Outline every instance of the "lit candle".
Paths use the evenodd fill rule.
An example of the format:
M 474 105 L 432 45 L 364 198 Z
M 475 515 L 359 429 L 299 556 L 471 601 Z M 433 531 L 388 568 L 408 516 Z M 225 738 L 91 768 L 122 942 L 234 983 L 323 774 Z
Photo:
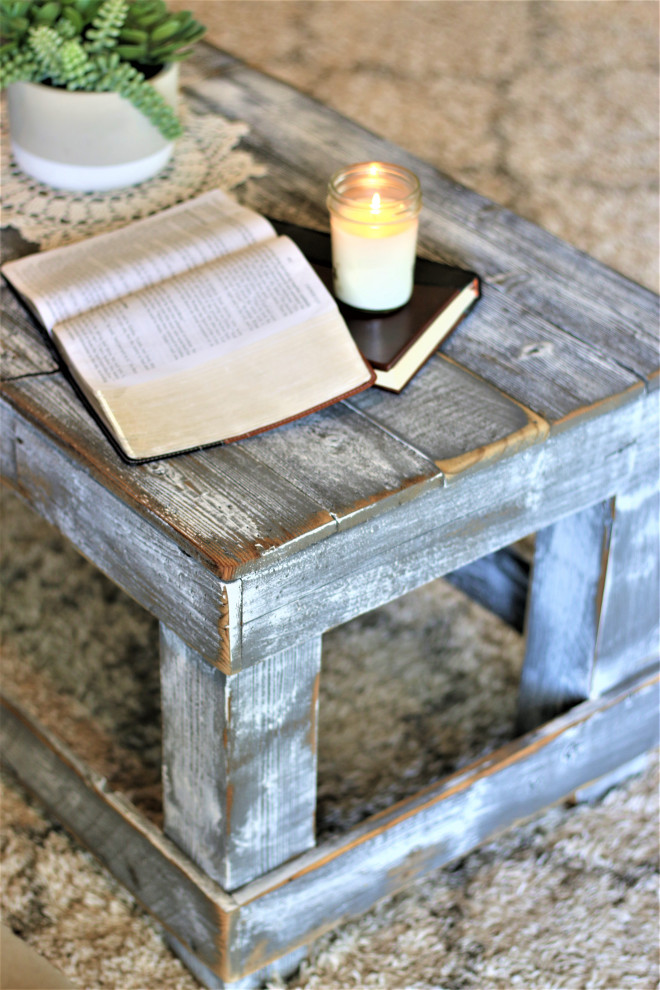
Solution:
M 330 211 L 334 293 L 338 299 L 357 308 L 375 312 L 395 309 L 405 304 L 412 294 L 421 193 L 418 179 L 413 173 L 402 167 L 385 163 L 372 162 L 352 165 L 336 173 L 329 182 L 327 205 Z

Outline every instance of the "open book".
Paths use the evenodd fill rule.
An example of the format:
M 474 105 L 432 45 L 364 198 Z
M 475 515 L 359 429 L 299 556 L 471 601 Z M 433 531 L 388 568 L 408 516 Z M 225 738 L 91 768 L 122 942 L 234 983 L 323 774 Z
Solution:
M 49 332 L 92 409 L 129 460 L 149 459 L 252 434 L 317 410 L 369 386 L 374 374 L 361 356 L 332 297 L 297 246 L 288 237 L 278 236 L 269 221 L 216 190 L 112 232 L 5 264 L 1 270 Z

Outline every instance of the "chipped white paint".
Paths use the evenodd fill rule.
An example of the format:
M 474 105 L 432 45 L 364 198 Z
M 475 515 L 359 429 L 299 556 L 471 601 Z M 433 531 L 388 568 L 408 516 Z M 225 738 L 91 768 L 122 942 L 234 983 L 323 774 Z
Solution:
M 621 470 L 630 468 L 630 452 L 626 445 L 641 406 L 650 418 L 657 414 L 658 392 L 635 403 L 629 403 L 560 432 L 543 443 L 457 479 L 448 488 L 430 492 L 363 527 L 350 529 L 299 553 L 294 560 L 288 559 L 243 581 L 242 665 L 282 648 L 283 643 L 302 641 L 466 564 L 615 493 L 621 482 Z M 646 433 L 635 446 L 634 483 L 656 470 L 658 454 L 653 436 Z
M 228 676 L 208 664 L 168 628 L 161 626 L 161 692 L 163 716 L 163 797 L 166 833 L 199 865 L 226 890 L 235 889 L 313 845 L 316 798 L 316 731 L 321 648 L 320 639 L 266 658 L 244 672 Z
M 602 595 L 602 607 L 592 682 L 592 692 L 599 695 L 660 654 L 660 493 L 656 483 L 643 485 L 635 492 L 618 496 L 615 501 L 612 539 Z

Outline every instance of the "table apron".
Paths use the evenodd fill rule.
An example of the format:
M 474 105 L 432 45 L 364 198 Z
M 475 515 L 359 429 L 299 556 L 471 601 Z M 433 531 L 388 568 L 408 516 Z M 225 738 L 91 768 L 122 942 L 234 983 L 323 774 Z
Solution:
M 570 423 L 542 443 L 450 479 L 445 488 L 436 488 L 409 502 L 295 552 L 285 546 L 264 555 L 256 569 L 233 582 L 221 582 L 210 563 L 185 552 L 177 541 L 146 516 L 144 508 L 127 504 L 66 451 L 8 405 L 3 410 L 3 469 L 8 483 L 101 570 L 204 657 L 226 673 L 237 672 L 277 652 L 306 642 L 323 632 L 600 500 L 658 482 L 658 390 L 601 413 Z
M 246 666 L 287 645 L 302 641 L 385 603 L 429 581 L 453 571 L 554 522 L 612 496 L 658 485 L 658 391 L 639 400 L 579 423 L 520 453 L 450 481 L 445 488 L 434 490 L 359 527 L 340 532 L 243 581 L 241 656 L 231 662 Z

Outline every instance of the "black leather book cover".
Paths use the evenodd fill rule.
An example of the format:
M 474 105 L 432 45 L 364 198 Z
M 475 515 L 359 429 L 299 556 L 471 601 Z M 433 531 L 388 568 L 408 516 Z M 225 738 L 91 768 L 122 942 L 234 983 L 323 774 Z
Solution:
M 409 302 L 399 309 L 384 313 L 372 313 L 359 310 L 338 301 L 338 306 L 361 353 L 375 369 L 389 370 L 437 318 L 455 297 L 473 282 L 478 296 L 479 278 L 474 272 L 418 258 L 415 267 L 413 294 Z M 298 246 L 312 264 L 328 289 L 332 293 L 331 245 L 330 235 L 281 221 L 271 221 L 278 234 L 288 235 Z M 448 332 L 461 321 L 459 317 Z M 474 300 L 466 303 L 466 312 Z

